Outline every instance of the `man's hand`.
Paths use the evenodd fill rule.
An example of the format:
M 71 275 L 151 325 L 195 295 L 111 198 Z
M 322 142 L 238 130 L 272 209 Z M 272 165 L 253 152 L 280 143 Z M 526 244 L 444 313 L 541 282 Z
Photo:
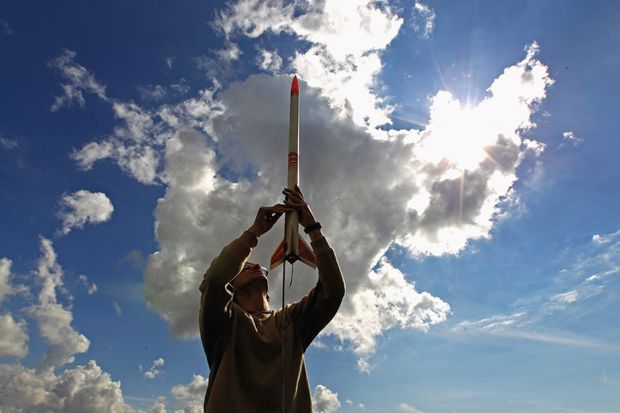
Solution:
M 314 224 L 316 220 L 307 202 L 306 202 L 300 189 L 297 185 L 294 191 L 286 188 L 284 189 L 283 193 L 286 197 L 284 202 L 287 207 L 293 208 L 298 211 L 298 215 L 299 222 L 305 229 L 310 225 Z
M 271 229 L 280 217 L 283 214 L 291 209 L 291 207 L 281 204 L 277 204 L 272 206 L 264 206 L 259 209 L 254 224 L 247 230 L 254 234 L 257 238 L 259 237 Z

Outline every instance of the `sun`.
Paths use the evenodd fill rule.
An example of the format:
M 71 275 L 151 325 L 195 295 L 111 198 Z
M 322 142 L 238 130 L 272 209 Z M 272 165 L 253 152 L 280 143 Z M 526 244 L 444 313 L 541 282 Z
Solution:
M 454 98 L 450 92 L 442 91 L 433 96 L 430 111 L 430 121 L 422 136 L 416 151 L 416 156 L 418 160 L 424 161 L 436 164 L 446 161 L 458 171 L 469 171 L 477 169 L 481 162 L 490 157 L 485 149 L 497 141 L 497 135 L 492 126 L 494 120 L 486 118 L 479 106 L 472 107 L 468 105 L 462 105 L 459 100 Z

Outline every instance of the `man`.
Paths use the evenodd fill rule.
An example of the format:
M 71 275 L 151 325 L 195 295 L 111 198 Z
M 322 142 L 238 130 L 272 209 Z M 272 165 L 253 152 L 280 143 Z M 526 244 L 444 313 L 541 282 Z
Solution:
M 330 247 L 298 187 L 293 191 L 286 188 L 283 192 L 286 197 L 284 204 L 260 208 L 253 225 L 237 239 L 228 244 L 212 262 L 201 284 L 200 332 L 210 371 L 204 406 L 205 413 L 257 413 L 270 412 L 311 413 L 311 400 L 303 354 L 317 334 L 326 326 L 336 313 L 344 296 L 345 284 L 334 252 Z M 259 237 L 271 229 L 281 215 L 293 209 L 297 210 L 300 226 L 307 228 L 315 255 L 319 278 L 315 287 L 301 300 L 278 311 L 270 311 L 266 272 L 260 265 L 246 262 Z

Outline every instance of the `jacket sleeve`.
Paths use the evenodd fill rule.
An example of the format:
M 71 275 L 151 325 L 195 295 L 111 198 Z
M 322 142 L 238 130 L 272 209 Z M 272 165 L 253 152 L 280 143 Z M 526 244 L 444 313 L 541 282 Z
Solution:
M 239 238 L 228 244 L 212 262 L 205 274 L 199 288 L 201 296 L 199 319 L 199 325 L 202 343 L 210 363 L 211 356 L 214 345 L 223 332 L 228 318 L 228 309 L 233 295 L 227 290 L 226 286 L 241 270 L 251 251 L 257 244 L 257 239 L 252 233 L 245 231 Z
M 345 283 L 333 249 L 329 245 L 326 239 L 323 237 L 311 243 L 315 254 L 319 278 L 314 288 L 303 298 L 298 302 L 291 305 L 287 308 L 288 313 L 291 318 L 303 345 L 304 351 L 310 345 L 312 341 L 337 313 L 345 293 Z

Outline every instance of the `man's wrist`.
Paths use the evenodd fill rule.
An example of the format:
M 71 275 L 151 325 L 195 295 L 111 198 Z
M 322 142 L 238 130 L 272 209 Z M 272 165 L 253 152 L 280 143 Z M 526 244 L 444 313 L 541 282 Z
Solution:
M 320 227 L 318 227 L 308 232 L 308 234 L 310 238 L 311 241 L 314 241 L 324 237 Z
M 260 235 L 262 235 L 258 229 L 254 226 L 251 226 L 247 231 L 254 235 L 257 239 L 258 239 Z
M 304 232 L 306 232 L 308 234 L 312 231 L 316 229 L 320 229 L 322 228 L 321 224 L 317 221 L 314 221 L 313 223 L 304 226 Z

